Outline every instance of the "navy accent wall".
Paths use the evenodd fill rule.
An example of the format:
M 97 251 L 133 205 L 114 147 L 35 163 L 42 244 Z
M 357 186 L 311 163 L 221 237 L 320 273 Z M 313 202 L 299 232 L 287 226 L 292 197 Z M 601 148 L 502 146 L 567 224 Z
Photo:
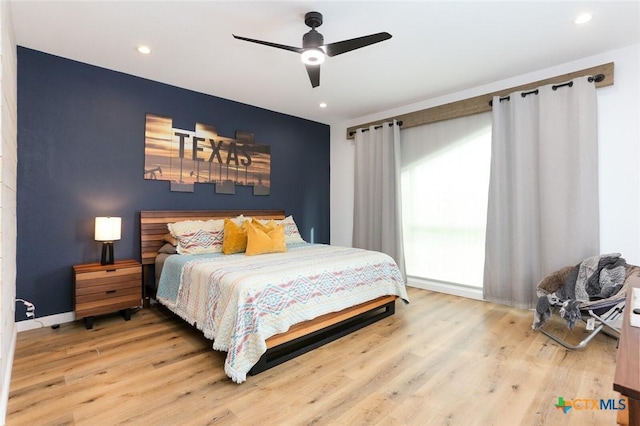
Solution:
M 116 259 L 140 259 L 139 214 L 141 210 L 168 209 L 283 209 L 294 217 L 304 239 L 322 243 L 329 243 L 329 161 L 330 129 L 327 125 L 89 65 L 18 46 L 18 69 L 17 296 L 35 303 L 37 317 L 73 311 L 72 264 L 99 262 L 101 245 L 93 240 L 95 216 L 122 216 L 122 239 L 114 243 Z M 271 196 L 253 196 L 251 187 L 236 186 L 236 195 L 215 194 L 212 184 L 196 184 L 194 193 L 169 192 L 169 182 L 143 179 L 145 113 L 153 113 L 173 117 L 173 128 L 193 130 L 196 122 L 215 125 L 220 135 L 234 137 L 236 130 L 253 132 L 257 143 L 271 145 Z

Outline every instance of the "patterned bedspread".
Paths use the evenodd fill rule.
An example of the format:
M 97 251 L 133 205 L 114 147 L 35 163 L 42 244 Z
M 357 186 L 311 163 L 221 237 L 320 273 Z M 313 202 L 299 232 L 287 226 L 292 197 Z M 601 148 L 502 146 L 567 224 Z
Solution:
M 191 256 L 171 256 L 166 260 L 157 291 L 158 300 L 184 319 L 201 330 L 207 338 L 214 340 L 213 349 L 226 351 L 225 373 L 237 383 L 245 381 L 248 372 L 266 350 L 266 340 L 273 335 L 287 331 L 290 326 L 331 312 L 335 312 L 386 295 L 396 295 L 409 302 L 401 274 L 392 258 L 382 253 L 358 249 L 315 244 L 301 244 L 292 247 L 285 253 L 275 253 L 256 256 L 214 254 Z

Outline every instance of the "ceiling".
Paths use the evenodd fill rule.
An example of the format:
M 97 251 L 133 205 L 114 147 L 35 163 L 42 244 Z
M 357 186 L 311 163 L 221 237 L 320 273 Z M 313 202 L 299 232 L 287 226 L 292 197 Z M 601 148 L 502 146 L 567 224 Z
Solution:
M 42 1 L 14 0 L 10 3 L 16 44 L 60 56 L 212 95 L 328 124 L 348 120 L 553 66 L 640 42 L 640 1 L 466 1 L 79 1 Z M 324 15 L 324 24 L 317 29 L 328 43 L 384 31 L 391 33 L 393 39 L 327 59 L 321 67 L 320 87 L 312 88 L 303 65 L 296 53 L 233 39 L 232 34 L 293 46 L 302 46 L 302 35 L 310 29 L 304 24 L 304 13 L 317 10 Z M 572 22 L 580 12 L 591 12 L 592 22 L 579 26 Z M 135 48 L 143 43 L 152 49 L 151 55 L 143 56 Z M 319 102 L 327 102 L 327 108 L 319 108 Z

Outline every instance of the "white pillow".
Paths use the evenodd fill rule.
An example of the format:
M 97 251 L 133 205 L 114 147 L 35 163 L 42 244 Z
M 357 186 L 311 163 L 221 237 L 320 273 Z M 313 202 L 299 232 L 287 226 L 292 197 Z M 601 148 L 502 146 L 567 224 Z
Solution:
M 242 226 L 245 221 L 250 221 L 253 219 L 250 217 L 245 217 L 245 216 L 241 214 L 242 215 L 237 216 L 234 218 L 230 218 L 236 225 L 241 226 Z
M 178 241 L 177 252 L 180 254 L 192 254 L 215 253 L 222 252 L 222 247 L 224 231 L 224 219 L 214 219 L 216 220 L 198 221 L 182 221 L 168 224 L 168 228 L 170 232 Z

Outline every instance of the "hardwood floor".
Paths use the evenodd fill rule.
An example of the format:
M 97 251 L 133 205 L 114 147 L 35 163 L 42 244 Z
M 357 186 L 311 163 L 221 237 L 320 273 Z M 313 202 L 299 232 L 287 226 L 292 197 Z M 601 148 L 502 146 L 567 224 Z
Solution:
M 474 425 L 615 425 L 615 410 L 570 410 L 566 415 L 554 406 L 562 396 L 565 400 L 619 398 L 612 389 L 617 341 L 600 333 L 583 351 L 569 352 L 530 328 L 532 312 L 411 288 L 409 306 L 397 302 L 395 315 L 235 385 L 222 371 L 225 354 L 211 350 L 211 343 L 183 321 L 156 307 L 139 311 L 127 322 L 117 315 L 97 317 L 92 330 L 86 330 L 82 322 L 24 332 L 18 335 L 8 407 L 7 425 L 118 424 L 170 425 L 241 424 L 321 424 L 342 425 L 367 424 Z M 554 326 L 563 331 L 566 327 L 558 321 Z

